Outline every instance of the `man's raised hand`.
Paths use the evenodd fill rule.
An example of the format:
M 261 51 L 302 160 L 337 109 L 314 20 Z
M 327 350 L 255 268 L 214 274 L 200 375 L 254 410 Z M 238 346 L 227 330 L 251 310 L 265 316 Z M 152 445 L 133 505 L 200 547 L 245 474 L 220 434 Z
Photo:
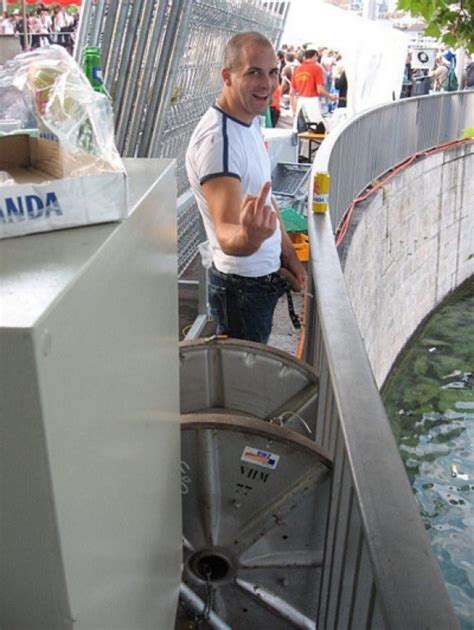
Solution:
M 242 229 L 246 234 L 249 241 L 256 244 L 259 247 L 263 241 L 272 236 L 276 228 L 277 220 L 277 216 L 272 207 L 265 203 L 271 188 L 271 182 L 265 182 L 257 196 L 247 194 L 243 199 L 240 210 L 240 220 Z

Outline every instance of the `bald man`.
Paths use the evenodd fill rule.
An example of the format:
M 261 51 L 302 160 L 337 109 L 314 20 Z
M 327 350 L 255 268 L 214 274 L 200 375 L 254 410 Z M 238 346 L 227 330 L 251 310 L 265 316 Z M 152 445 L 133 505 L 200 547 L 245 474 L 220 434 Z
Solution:
M 278 67 L 276 55 L 269 40 L 258 32 L 236 34 L 228 43 L 225 50 L 224 66 L 221 72 L 223 83 L 222 91 L 215 104 L 204 115 L 191 137 L 186 156 L 187 173 L 201 214 L 212 252 L 213 263 L 210 270 L 209 301 L 211 312 L 217 326 L 217 333 L 231 337 L 266 343 L 270 335 L 274 310 L 279 298 L 290 285 L 295 290 L 302 290 L 306 281 L 306 273 L 280 220 L 277 204 L 271 195 L 271 169 L 269 157 L 265 148 L 258 117 L 266 112 L 278 83 Z

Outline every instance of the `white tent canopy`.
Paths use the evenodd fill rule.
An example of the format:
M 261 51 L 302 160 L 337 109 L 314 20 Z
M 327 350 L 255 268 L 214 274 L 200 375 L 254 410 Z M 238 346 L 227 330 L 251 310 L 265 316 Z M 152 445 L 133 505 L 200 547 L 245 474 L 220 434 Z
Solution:
M 397 99 L 400 93 L 408 44 L 406 36 L 391 27 L 390 23 L 383 21 L 370 21 L 360 17 L 351 12 L 339 9 L 320 0 L 293 0 L 290 7 L 287 21 L 281 42 L 296 45 L 313 42 L 321 46 L 337 49 L 342 55 L 348 83 L 348 113 L 357 113 L 363 110 L 392 100 L 394 94 Z

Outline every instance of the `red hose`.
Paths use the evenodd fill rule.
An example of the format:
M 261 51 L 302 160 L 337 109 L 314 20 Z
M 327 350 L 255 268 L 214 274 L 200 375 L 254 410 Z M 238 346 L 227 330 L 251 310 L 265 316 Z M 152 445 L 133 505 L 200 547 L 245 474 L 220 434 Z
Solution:
M 348 230 L 353 212 L 356 204 L 365 200 L 378 190 L 402 170 L 412 164 L 415 159 L 433 154 L 455 146 L 472 143 L 473 139 L 464 139 L 449 142 L 423 151 L 418 152 L 396 165 L 387 173 L 383 179 L 379 180 L 368 190 L 367 190 L 358 197 L 354 199 L 346 212 L 341 223 L 336 232 L 336 247 L 339 247 L 345 236 Z

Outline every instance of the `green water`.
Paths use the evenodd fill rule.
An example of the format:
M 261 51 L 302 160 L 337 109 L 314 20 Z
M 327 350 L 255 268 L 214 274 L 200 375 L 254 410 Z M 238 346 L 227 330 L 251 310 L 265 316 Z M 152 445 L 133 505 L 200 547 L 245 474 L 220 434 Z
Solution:
M 474 336 L 474 283 L 463 296 L 443 307 L 433 315 L 407 352 L 389 382 L 384 395 L 384 401 L 394 434 L 437 558 L 462 629 L 474 630 Z

